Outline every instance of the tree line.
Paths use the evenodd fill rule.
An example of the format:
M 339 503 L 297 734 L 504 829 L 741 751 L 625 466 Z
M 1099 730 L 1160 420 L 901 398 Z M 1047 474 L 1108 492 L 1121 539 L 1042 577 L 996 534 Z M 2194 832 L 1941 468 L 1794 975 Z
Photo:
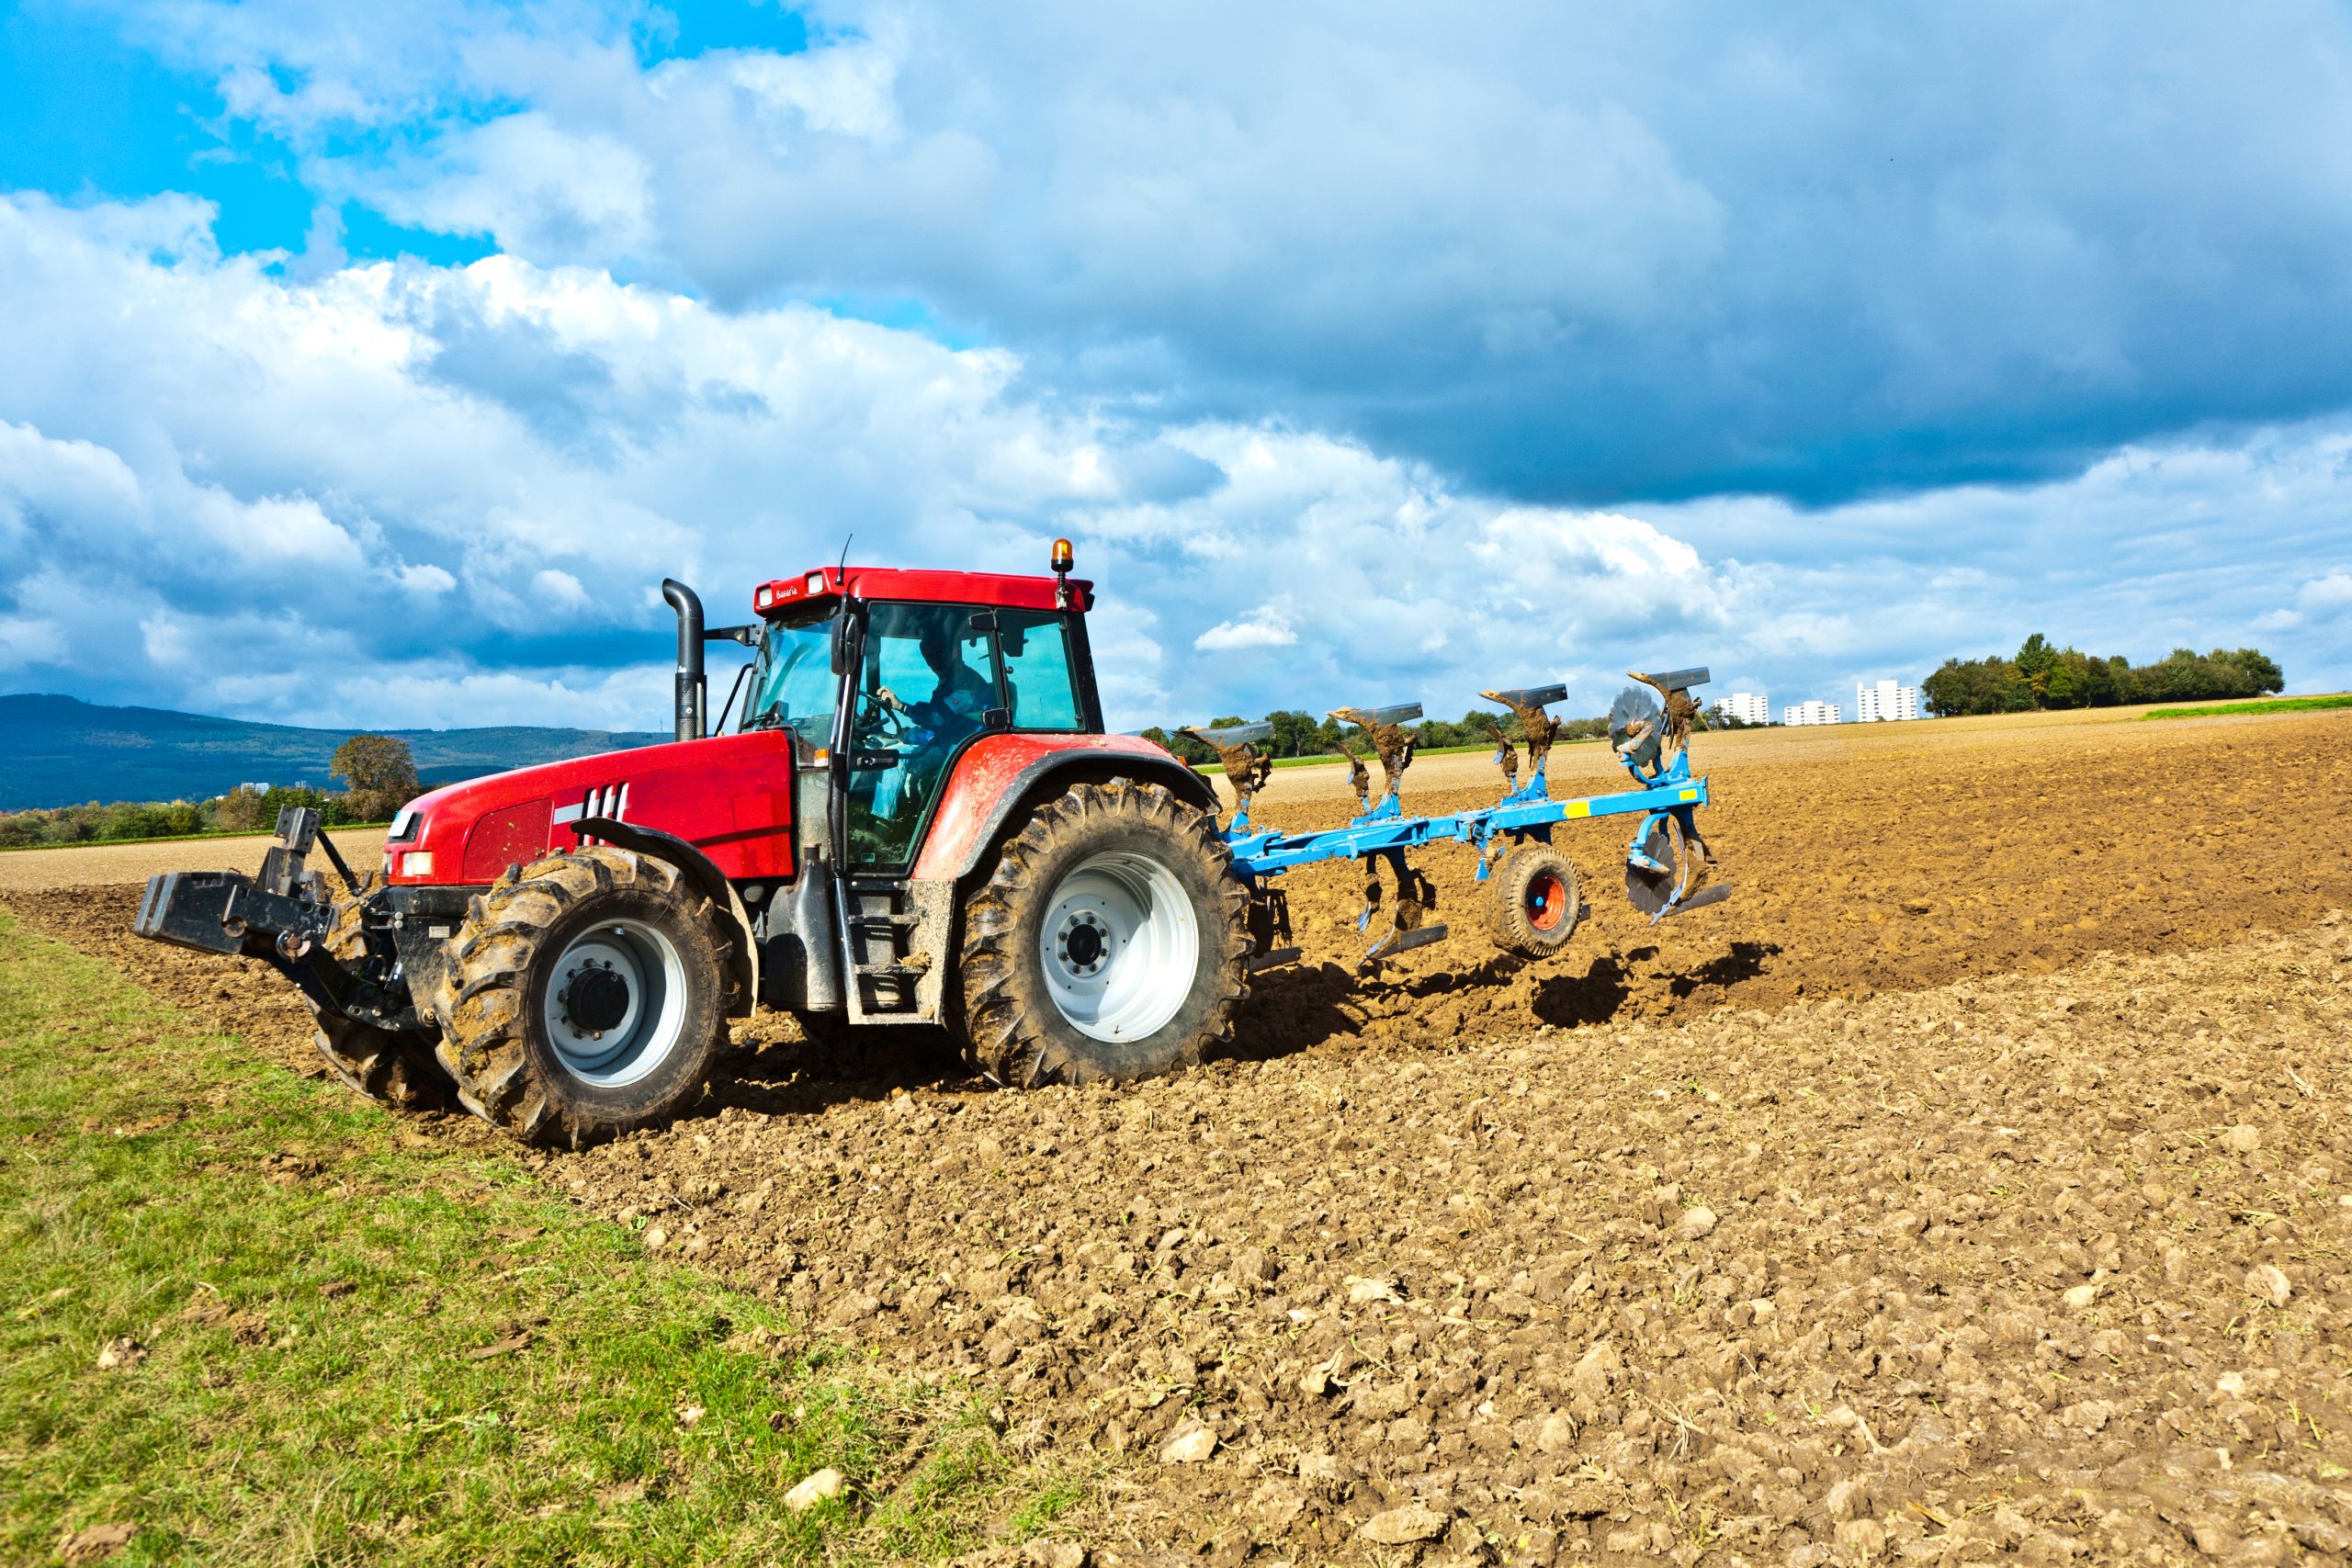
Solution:
M 1922 682 L 1921 695 L 1930 713 L 1944 716 L 2248 697 L 2282 691 L 2284 676 L 2278 663 L 2251 647 L 2199 654 L 2185 647 L 2151 664 L 2134 665 L 2122 656 L 2101 658 L 2052 645 L 2043 634 L 2035 632 L 2011 659 L 1996 655 L 1971 660 L 1950 659 Z
M 274 827 L 281 811 L 289 807 L 311 807 L 327 827 L 386 821 L 422 789 L 407 742 L 390 736 L 356 736 L 339 746 L 330 761 L 330 775 L 346 787 L 334 792 L 303 784 L 240 787 L 216 798 L 196 801 L 90 803 L 61 807 L 0 812 L 0 849 L 168 837 L 219 831 L 263 831 Z

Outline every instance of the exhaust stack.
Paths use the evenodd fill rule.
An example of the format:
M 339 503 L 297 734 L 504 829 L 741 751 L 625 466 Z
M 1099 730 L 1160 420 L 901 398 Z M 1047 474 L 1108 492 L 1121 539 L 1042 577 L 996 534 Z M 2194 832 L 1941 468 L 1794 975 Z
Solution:
M 706 696 L 704 611 L 697 594 L 688 586 L 673 579 L 663 580 L 662 595 L 675 610 L 678 619 L 678 647 L 674 684 L 674 739 L 681 741 L 701 739 L 704 735 Z

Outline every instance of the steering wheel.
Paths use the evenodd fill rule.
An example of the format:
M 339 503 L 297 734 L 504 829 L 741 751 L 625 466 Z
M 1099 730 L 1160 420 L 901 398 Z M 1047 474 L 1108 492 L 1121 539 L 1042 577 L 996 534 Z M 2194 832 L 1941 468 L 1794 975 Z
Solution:
M 869 695 L 856 728 L 859 740 L 895 746 L 913 726 L 903 711 Z

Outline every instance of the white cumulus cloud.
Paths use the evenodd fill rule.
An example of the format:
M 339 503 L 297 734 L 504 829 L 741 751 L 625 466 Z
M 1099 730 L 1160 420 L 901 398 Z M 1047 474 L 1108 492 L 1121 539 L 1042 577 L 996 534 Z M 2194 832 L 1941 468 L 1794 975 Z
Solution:
M 1211 653 L 1295 645 L 1299 638 L 1282 611 L 1264 607 L 1247 619 L 1220 622 L 1194 637 L 1194 649 Z

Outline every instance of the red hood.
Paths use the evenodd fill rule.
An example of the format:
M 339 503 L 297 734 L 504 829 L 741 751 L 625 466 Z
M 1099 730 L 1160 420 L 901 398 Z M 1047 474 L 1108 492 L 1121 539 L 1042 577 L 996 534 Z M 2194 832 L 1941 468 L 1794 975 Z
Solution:
M 669 833 L 697 844 L 731 877 L 791 875 L 792 737 L 787 730 L 767 730 L 605 753 L 526 768 L 448 785 L 418 797 L 397 817 L 386 851 L 387 879 L 401 885 L 487 885 L 506 868 L 582 842 L 571 824 L 585 817 L 607 818 Z

